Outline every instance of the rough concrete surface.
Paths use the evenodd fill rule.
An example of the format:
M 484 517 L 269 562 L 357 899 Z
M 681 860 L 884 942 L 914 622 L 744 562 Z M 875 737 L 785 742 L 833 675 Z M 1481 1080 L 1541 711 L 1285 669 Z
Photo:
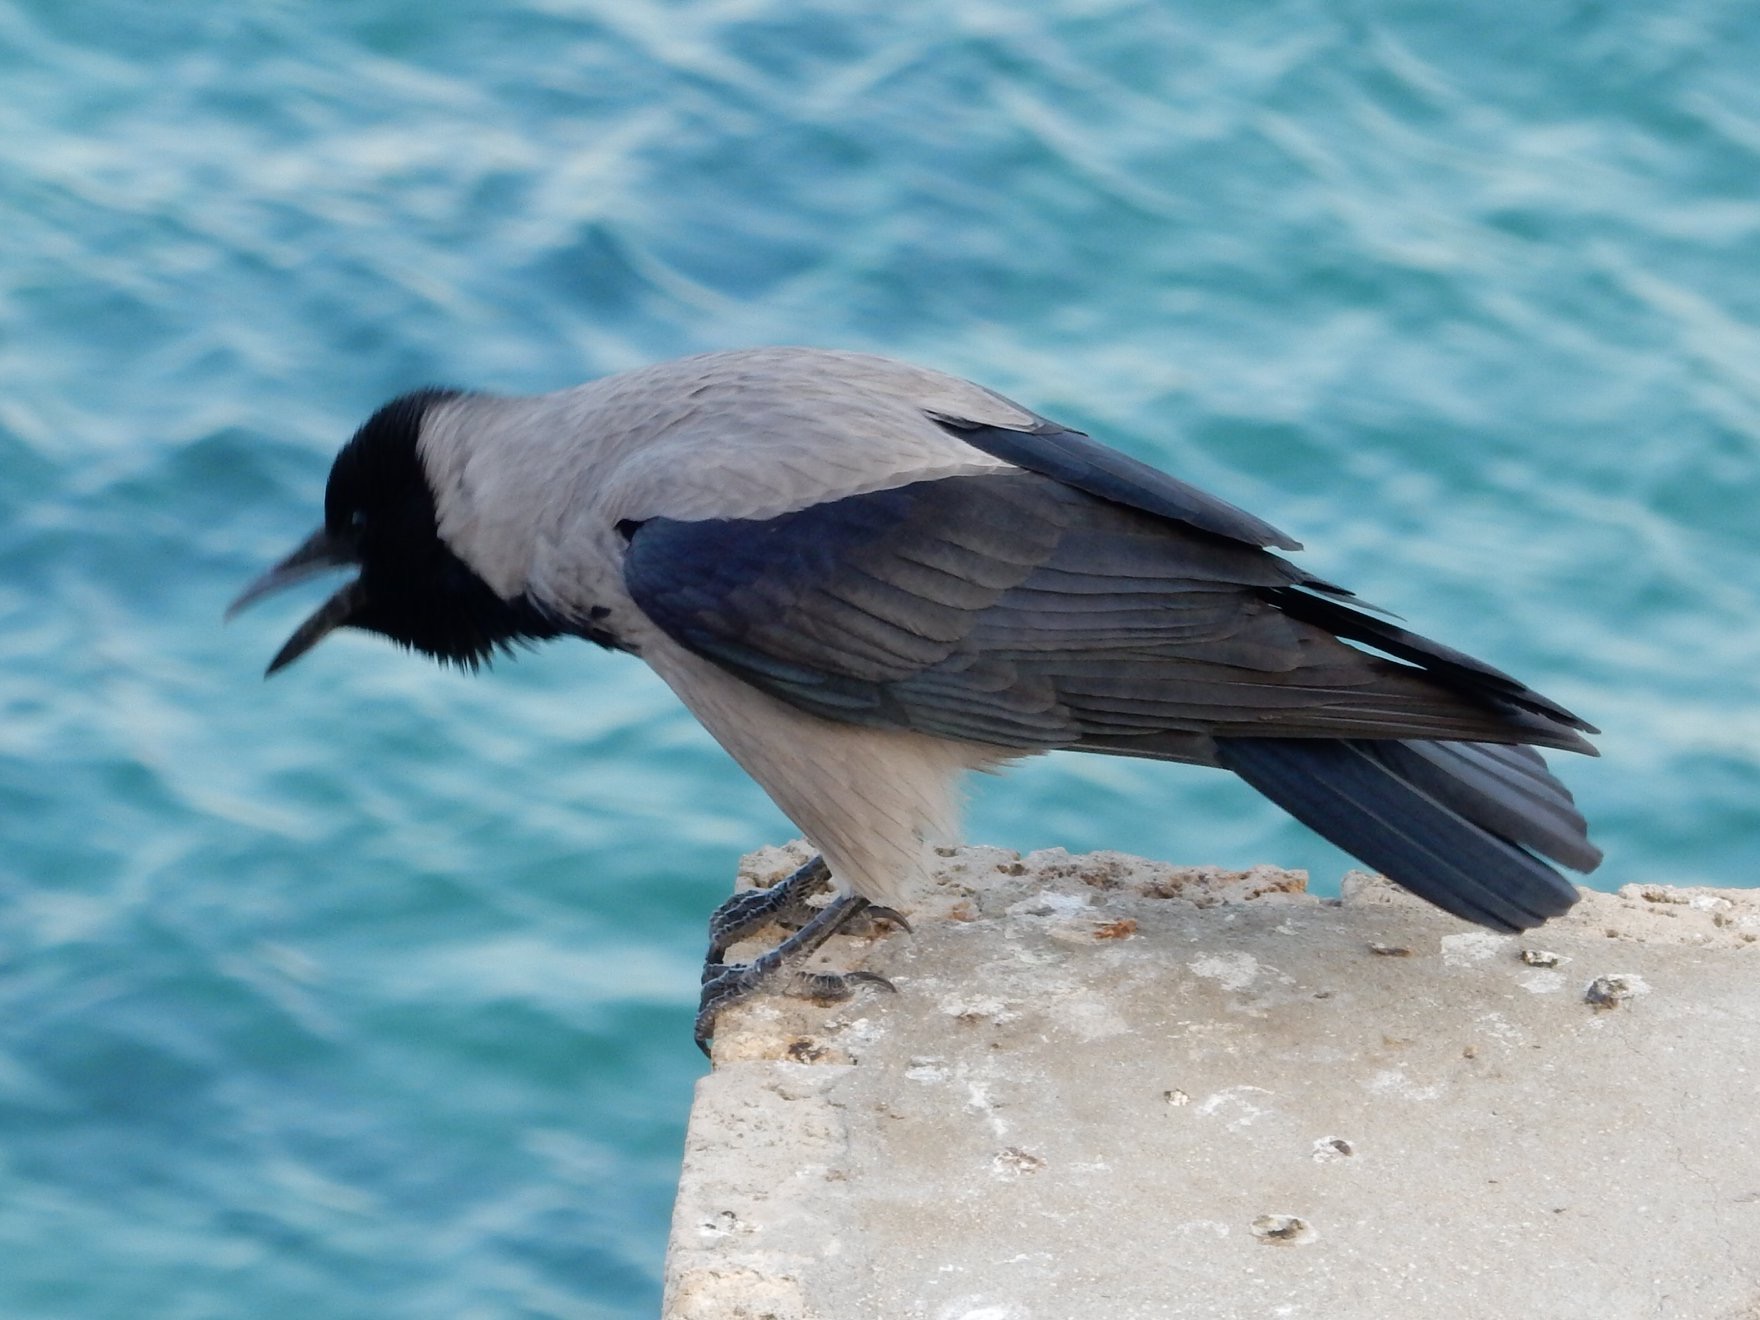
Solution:
M 969 849 L 947 858 L 939 891 L 913 913 L 915 932 L 840 938 L 824 954 L 827 965 L 880 971 L 897 986 L 830 1007 L 763 996 L 726 1014 L 693 1111 L 667 1266 L 666 1320 L 1160 1320 L 1164 1317 L 1649 1317 L 1760 1320 L 1760 893 L 1647 888 L 1588 895 L 1570 917 L 1516 938 L 1463 925 L 1368 876 L 1348 877 L 1343 903 L 1307 896 L 1301 872 L 1180 869 L 1125 857 Z M 745 883 L 772 881 L 803 854 L 772 849 L 747 860 Z

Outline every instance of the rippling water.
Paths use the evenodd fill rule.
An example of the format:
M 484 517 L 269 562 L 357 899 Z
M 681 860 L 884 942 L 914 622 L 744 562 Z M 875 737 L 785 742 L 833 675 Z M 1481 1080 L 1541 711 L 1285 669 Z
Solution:
M 472 3 L 311 5 L 0 1 L 0 894 L 0 1313 L 8 1317 L 651 1316 L 683 1123 L 699 1062 L 688 1040 L 702 925 L 742 850 L 790 831 L 635 661 L 562 645 L 471 680 L 362 639 L 337 639 L 267 688 L 257 676 L 304 602 L 218 625 L 229 595 L 312 524 L 333 449 L 383 397 L 428 381 L 536 391 L 689 350 L 781 340 L 882 350 L 969 374 L 1238 501 L 1308 541 L 1306 564 L 1511 670 L 1605 726 L 1604 759 L 1565 767 L 1610 856 L 1596 883 L 1760 881 L 1760 537 L 1760 10 L 1715 0 L 1661 6 L 1047 3 Z M 1178 860 L 1309 865 L 1323 887 L 1346 862 L 1223 775 L 1066 756 L 976 788 L 971 835 L 1011 846 L 1117 847 Z

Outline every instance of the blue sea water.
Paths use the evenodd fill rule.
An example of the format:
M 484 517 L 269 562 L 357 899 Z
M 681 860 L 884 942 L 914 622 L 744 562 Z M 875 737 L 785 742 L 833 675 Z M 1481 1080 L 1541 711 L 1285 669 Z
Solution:
M 696 1057 L 689 1038 L 703 923 L 744 850 L 792 831 L 636 661 L 560 644 L 472 679 L 363 638 L 338 637 L 267 687 L 259 670 L 310 601 L 287 602 L 221 628 L 226 600 L 314 523 L 331 453 L 383 398 L 426 382 L 531 392 L 710 347 L 791 341 L 882 351 L 968 374 L 1242 504 L 1307 541 L 1305 564 L 1520 676 L 1604 726 L 1604 759 L 1563 765 L 1609 856 L 1594 884 L 1760 882 L 1760 9 L 1732 0 L 1649 5 L 951 0 L 886 6 L 792 0 L 236 3 L 0 0 L 0 1251 L 0 1317 L 620 1317 L 651 1316 Z M 970 836 L 1014 847 L 1120 848 L 1178 861 L 1307 865 L 1322 889 L 1349 863 L 1224 775 L 1061 756 L 975 786 Z

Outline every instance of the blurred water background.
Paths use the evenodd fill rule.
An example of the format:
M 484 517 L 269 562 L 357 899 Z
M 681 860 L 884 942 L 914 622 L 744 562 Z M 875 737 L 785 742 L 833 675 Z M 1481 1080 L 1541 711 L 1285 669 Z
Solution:
M 0 0 L 0 1244 L 3 1317 L 627 1317 L 651 1316 L 696 1057 L 689 1037 L 704 916 L 728 888 L 739 853 L 792 831 L 636 661 L 562 644 L 470 679 L 356 637 L 337 638 L 268 687 L 258 673 L 317 590 L 221 629 L 225 601 L 315 522 L 330 455 L 383 398 L 427 382 L 533 392 L 692 350 L 784 341 L 881 350 L 970 375 L 1239 502 L 1308 541 L 1304 563 L 1519 675 L 1604 726 L 1604 760 L 1564 766 L 1610 856 L 1594 883 L 1760 881 L 1760 537 L 1760 10 L 1740 0 L 1641 5 L 946 0 L 888 5 L 766 0 L 360 0 L 351 4 Z M 1064 756 L 976 786 L 970 837 L 1014 847 L 1118 848 L 1179 861 L 1307 865 L 1324 890 L 1348 863 L 1225 775 Z

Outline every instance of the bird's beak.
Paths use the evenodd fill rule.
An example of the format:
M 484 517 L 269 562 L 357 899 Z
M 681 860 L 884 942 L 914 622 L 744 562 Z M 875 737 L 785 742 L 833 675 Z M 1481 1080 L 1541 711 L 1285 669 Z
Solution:
M 359 557 L 355 545 L 320 528 L 285 558 L 251 583 L 229 606 L 224 617 L 229 620 L 251 604 L 301 582 L 334 569 L 359 565 Z M 364 590 L 358 577 L 346 583 L 301 624 L 268 665 L 264 677 L 272 675 L 306 653 L 334 629 L 349 622 L 364 600 Z

